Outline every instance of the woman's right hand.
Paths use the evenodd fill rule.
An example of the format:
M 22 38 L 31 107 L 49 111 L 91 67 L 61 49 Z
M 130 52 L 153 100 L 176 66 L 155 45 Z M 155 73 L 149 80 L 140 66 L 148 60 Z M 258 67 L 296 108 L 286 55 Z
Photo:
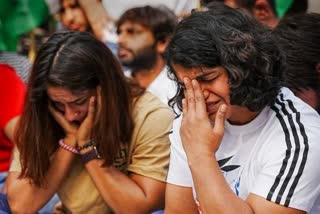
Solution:
M 65 119 L 61 112 L 57 111 L 52 105 L 50 102 L 48 106 L 50 112 L 53 116 L 57 122 L 64 130 L 66 136 L 64 140 L 66 144 L 70 145 L 68 146 L 76 147 L 77 143 L 77 138 L 78 126 L 74 125 L 76 124 L 71 123 Z

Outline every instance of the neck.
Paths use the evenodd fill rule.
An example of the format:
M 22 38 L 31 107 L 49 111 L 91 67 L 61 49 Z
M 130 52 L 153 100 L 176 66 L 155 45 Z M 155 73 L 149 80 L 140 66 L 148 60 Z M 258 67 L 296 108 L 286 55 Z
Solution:
M 165 62 L 162 56 L 158 54 L 157 59 L 155 64 L 151 69 L 145 70 L 135 70 L 134 73 L 134 78 L 142 88 L 147 88 L 160 73 L 164 67 L 165 66 Z
M 256 118 L 259 114 L 261 112 L 253 112 L 248 109 L 248 108 L 236 106 L 233 106 L 232 110 L 233 112 L 237 112 L 237 114 L 228 118 L 228 121 L 233 125 L 244 125 L 250 122 Z

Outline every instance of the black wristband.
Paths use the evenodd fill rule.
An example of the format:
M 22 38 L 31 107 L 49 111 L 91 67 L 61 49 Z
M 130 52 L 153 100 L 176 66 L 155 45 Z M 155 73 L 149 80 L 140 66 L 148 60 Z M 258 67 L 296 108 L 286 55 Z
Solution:
M 83 163 L 84 164 L 85 164 L 92 160 L 97 159 L 101 159 L 101 156 L 100 156 L 96 147 L 97 146 L 93 146 L 93 147 L 94 148 L 89 151 L 83 154 L 81 154 L 81 160 Z
M 82 146 L 77 148 L 79 149 L 78 150 L 80 151 L 87 148 L 91 146 L 92 146 L 96 145 L 93 143 L 95 142 L 91 140 L 89 141 Z

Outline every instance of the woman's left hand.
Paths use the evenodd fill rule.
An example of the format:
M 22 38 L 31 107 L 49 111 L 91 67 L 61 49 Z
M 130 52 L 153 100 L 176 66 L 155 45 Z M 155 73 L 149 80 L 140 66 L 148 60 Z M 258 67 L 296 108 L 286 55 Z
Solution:
M 83 146 L 84 144 L 92 139 L 92 129 L 94 125 L 94 123 L 96 104 L 95 104 L 96 99 L 93 95 L 92 97 L 90 97 L 89 103 L 88 112 L 86 117 L 81 124 L 78 129 L 77 136 L 77 143 L 79 147 Z
M 66 119 L 61 112 L 57 111 L 50 101 L 48 105 L 48 107 L 50 112 L 59 125 L 62 127 L 65 133 L 65 140 L 64 138 L 65 143 L 69 145 L 70 146 L 75 147 L 77 142 L 77 137 L 78 127 L 74 124 L 66 120 Z

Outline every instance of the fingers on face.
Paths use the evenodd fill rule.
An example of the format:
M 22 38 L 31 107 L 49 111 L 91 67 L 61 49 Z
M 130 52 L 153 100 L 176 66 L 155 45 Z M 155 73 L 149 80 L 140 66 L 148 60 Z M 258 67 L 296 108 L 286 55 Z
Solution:
M 204 95 L 197 80 L 192 80 L 192 84 L 194 92 L 195 100 L 195 106 L 197 110 L 198 113 L 202 113 L 206 114 L 206 107 L 204 99 Z
M 97 109 L 97 113 L 99 114 L 101 110 L 101 102 L 102 104 L 101 98 L 102 100 L 101 95 L 101 88 L 99 85 L 97 88 L 97 95 L 96 100 L 97 106 L 96 104 Z
M 90 119 L 94 119 L 96 106 L 95 104 L 96 102 L 96 97 L 92 96 L 91 98 L 90 96 L 89 105 L 88 112 L 88 116 Z
M 182 104 L 183 112 L 184 116 L 188 111 L 188 108 L 186 99 L 184 99 L 186 98 L 182 99 Z
M 55 119 L 61 121 L 62 119 L 63 118 L 64 118 L 62 114 L 55 109 L 52 104 L 52 103 L 49 102 L 48 106 L 49 112 L 53 115 Z
M 70 124 L 69 123 L 62 114 L 63 113 L 61 113 L 54 108 L 50 102 L 48 106 L 50 112 L 53 116 L 57 122 L 63 129 L 68 129 L 70 128 Z
M 185 103 L 183 103 L 183 107 L 186 108 L 186 111 L 195 110 L 198 112 L 196 113 L 206 113 L 206 107 L 203 93 L 199 84 L 197 80 L 193 79 L 192 82 L 189 78 L 185 77 L 184 79 L 185 89 Z
M 224 123 L 226 118 L 227 110 L 227 105 L 223 104 L 219 107 L 217 114 L 216 115 L 214 128 L 213 130 L 215 134 L 222 137 L 224 133 Z
M 185 100 L 187 103 L 188 111 L 193 110 L 195 110 L 195 100 L 193 87 L 191 81 L 188 77 L 184 77 L 183 82 L 184 80 L 185 90 Z

